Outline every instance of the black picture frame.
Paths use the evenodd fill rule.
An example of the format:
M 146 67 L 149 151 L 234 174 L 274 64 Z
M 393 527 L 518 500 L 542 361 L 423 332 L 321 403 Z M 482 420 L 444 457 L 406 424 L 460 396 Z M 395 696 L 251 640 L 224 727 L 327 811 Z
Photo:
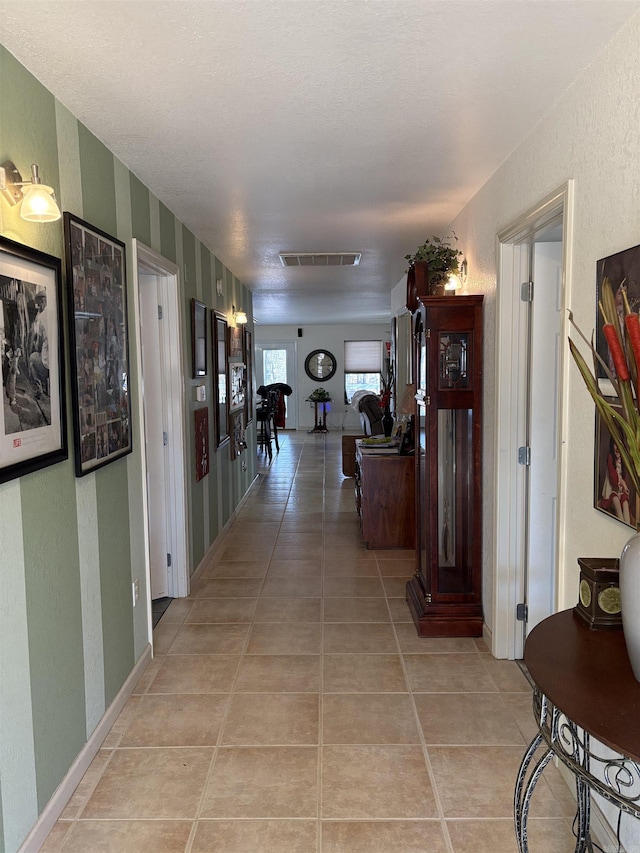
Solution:
M 244 326 L 240 325 L 241 326 L 228 326 L 227 334 L 228 338 L 228 355 L 230 360 L 242 360 L 243 356 L 244 339 L 243 330 Z
M 206 321 L 207 309 L 206 305 L 192 297 L 191 304 L 192 351 L 192 378 L 202 377 L 207 375 L 207 325 Z
M 0 409 L 0 484 L 68 459 L 66 419 L 61 264 L 60 259 L 0 236 L 0 336 L 2 367 L 2 405 Z
M 242 363 L 238 362 L 234 362 L 229 364 L 229 411 L 234 412 L 240 409 L 245 409 L 246 403 L 246 366 Z
M 246 436 L 245 432 L 246 428 L 245 417 L 245 412 L 242 408 L 230 413 L 230 431 L 231 435 L 230 450 L 232 460 L 237 459 L 247 447 Z
M 596 411 L 595 447 L 594 460 L 594 508 L 635 530 L 639 511 L 639 499 L 631 479 L 625 472 L 620 459 L 616 454 L 610 431 L 597 410 Z M 606 401 L 621 414 L 622 409 L 617 397 L 605 397 Z
M 596 350 L 606 363 L 610 365 L 610 356 L 603 329 L 604 321 L 598 306 L 602 295 L 602 289 L 605 278 L 610 281 L 620 320 L 624 317 L 623 299 L 622 294 L 624 289 L 631 310 L 637 313 L 640 309 L 640 244 L 598 260 L 596 264 Z M 601 383 L 604 393 L 609 392 L 613 394 L 613 388 L 607 379 L 603 368 L 598 362 L 597 367 L 597 375 Z M 625 336 L 624 321 L 620 325 L 623 340 Z M 616 373 L 611 366 L 612 372 Z
M 229 428 L 228 405 L 228 373 L 227 334 L 228 324 L 225 315 L 216 311 L 211 311 L 212 327 L 212 344 L 214 372 L 215 420 L 215 430 L 216 450 L 230 441 Z
M 246 426 L 253 422 L 253 362 L 252 335 L 245 325 L 244 334 L 244 362 L 246 366 L 246 385 L 245 415 Z
M 132 438 L 125 243 L 68 212 L 64 213 L 65 250 L 69 321 L 76 477 L 84 476 L 131 453 L 133 448 Z

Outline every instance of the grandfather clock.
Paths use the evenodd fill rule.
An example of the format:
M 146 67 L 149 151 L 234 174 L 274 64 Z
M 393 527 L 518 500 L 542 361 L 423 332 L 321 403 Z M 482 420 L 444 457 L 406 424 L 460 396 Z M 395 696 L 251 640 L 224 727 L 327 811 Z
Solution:
M 407 583 L 407 600 L 420 637 L 480 637 L 483 626 L 481 575 L 481 498 L 482 338 L 482 296 L 430 297 L 421 295 L 413 319 L 417 411 L 416 438 L 416 569 L 414 577 Z

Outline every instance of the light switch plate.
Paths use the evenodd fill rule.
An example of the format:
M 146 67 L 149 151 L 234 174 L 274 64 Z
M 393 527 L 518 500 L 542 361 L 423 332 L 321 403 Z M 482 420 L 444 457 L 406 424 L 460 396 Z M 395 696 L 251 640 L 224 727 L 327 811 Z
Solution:
M 206 386 L 202 385 L 196 386 L 196 399 L 198 402 L 202 402 L 206 401 Z

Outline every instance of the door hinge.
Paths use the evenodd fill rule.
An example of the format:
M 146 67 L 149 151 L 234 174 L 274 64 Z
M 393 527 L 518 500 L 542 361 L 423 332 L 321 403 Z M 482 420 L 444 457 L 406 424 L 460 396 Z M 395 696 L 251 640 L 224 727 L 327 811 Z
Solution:
M 167 566 L 170 568 L 172 565 L 172 557 L 170 553 L 167 553 Z
M 168 434 L 167 432 L 163 432 L 163 446 L 166 446 L 168 443 Z
M 521 301 L 531 303 L 533 300 L 534 281 L 528 281 L 521 284 Z
M 516 617 L 517 621 L 521 621 L 526 622 L 528 621 L 528 606 L 524 603 L 519 603 L 516 608 Z
M 432 603 L 432 597 L 431 593 L 426 593 L 424 599 L 425 606 L 426 605 L 428 605 Z
M 518 464 L 526 466 L 530 466 L 531 462 L 531 450 L 529 446 L 522 446 L 518 448 Z
M 431 329 L 429 328 L 428 327 L 425 331 L 426 340 L 431 338 Z
M 162 305 L 158 305 L 158 319 L 161 320 L 163 319 L 163 309 Z
M 431 402 L 430 397 L 430 395 L 427 395 L 425 401 L 426 406 L 430 406 Z

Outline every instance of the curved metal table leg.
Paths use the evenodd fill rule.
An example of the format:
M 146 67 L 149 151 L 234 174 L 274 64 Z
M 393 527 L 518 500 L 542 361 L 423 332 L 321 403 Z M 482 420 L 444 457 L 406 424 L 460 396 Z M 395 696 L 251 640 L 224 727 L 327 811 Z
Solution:
M 525 784 L 526 775 L 535 753 L 544 740 L 542 735 L 538 734 L 532 740 L 522 760 L 516 782 L 514 798 L 514 821 L 519 853 L 528 853 L 527 822 L 531 798 L 536 785 L 544 769 L 553 755 L 553 751 L 548 747 L 536 763 L 527 783 Z
M 575 853 L 593 853 L 593 848 L 589 829 L 590 827 L 590 788 L 582 778 L 576 776 L 577 814 L 577 840 L 575 849 Z

